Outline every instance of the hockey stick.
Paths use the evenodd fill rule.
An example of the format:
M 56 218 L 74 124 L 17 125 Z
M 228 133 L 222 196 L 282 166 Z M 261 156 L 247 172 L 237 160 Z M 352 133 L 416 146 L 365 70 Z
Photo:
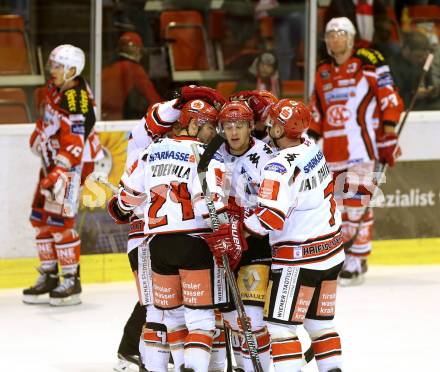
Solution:
M 199 174 L 206 172 L 208 166 L 210 161 L 216 152 L 225 141 L 224 137 L 218 134 L 209 142 L 209 143 L 201 157 L 198 153 L 197 149 L 193 149 L 193 151 L 197 160 L 198 164 L 197 170 Z M 228 327 L 227 328 L 223 321 L 223 327 L 225 338 L 225 346 L 227 361 L 227 372 L 233 372 L 232 355 L 232 351 L 230 331 Z M 202 190 L 204 187 L 202 182 L 202 184 Z M 199 158 L 196 157 L 199 156 Z
M 250 322 L 245 311 L 243 303 L 240 296 L 240 292 L 234 275 L 229 265 L 229 260 L 226 254 L 222 256 L 222 260 L 226 276 L 232 295 L 233 299 L 243 331 L 245 339 L 247 343 L 251 360 L 255 372 L 263 372 L 263 370 L 259 358 L 255 339 L 252 333 Z M 192 150 L 198 165 L 197 167 L 199 179 L 211 222 L 211 227 L 213 231 L 217 231 L 219 228 L 221 223 L 214 204 L 212 200 L 210 191 L 206 181 L 206 172 L 209 162 L 216 151 L 211 152 L 204 157 L 200 157 L 196 144 L 192 145 Z M 216 142 L 212 145 L 210 150 L 212 150 L 216 144 L 219 146 L 225 141 L 220 140 L 217 135 L 210 144 L 217 138 Z
M 342 245 L 346 253 L 351 247 L 352 247 L 359 234 L 360 231 L 364 223 L 364 219 L 368 214 L 371 209 L 371 205 L 365 206 L 365 208 L 361 216 L 360 221 L 352 238 L 346 242 Z M 400 124 L 397 131 L 397 140 L 399 138 L 410 112 L 411 112 L 416 101 L 418 94 L 418 90 L 416 90 L 411 99 L 410 103 Z M 432 53 L 429 53 L 426 59 L 421 73 L 418 81 L 417 88 L 419 87 L 424 79 L 431 66 L 434 57 Z M 381 164 L 378 171 L 379 175 L 377 179 L 379 182 L 388 169 L 388 164 L 387 163 Z M 378 187 L 375 187 L 371 199 L 375 197 Z M 397 150 L 398 146 L 397 145 L 392 156 L 394 156 Z
M 107 177 L 100 175 L 96 175 L 95 178 L 96 182 L 97 182 L 106 186 L 111 190 L 113 194 L 118 194 L 119 190 L 117 186 L 114 185 L 108 181 Z
M 199 174 L 199 178 L 201 183 L 203 192 L 206 195 L 208 192 L 210 197 L 210 194 L 206 183 L 206 179 L 203 174 L 206 172 L 210 161 L 218 149 L 225 141 L 224 137 L 218 134 L 208 145 L 204 153 L 200 156 L 195 145 L 193 148 L 193 152 L 195 156 L 198 163 L 197 169 Z M 228 366 L 228 372 L 229 372 L 229 365 L 233 366 L 232 365 L 231 346 L 228 346 L 227 331 L 225 326 L 225 342 L 227 354 Z M 311 345 L 304 353 L 303 358 L 306 364 L 313 360 L 315 356 Z M 211 200 L 214 213 L 216 216 L 216 212 L 213 204 Z M 236 283 L 234 275 L 232 280 Z M 240 296 L 238 296 L 241 303 L 242 303 Z M 236 306 L 237 310 L 238 308 L 237 304 Z M 218 219 L 218 216 L 215 217 Z M 235 297 L 234 300 L 235 303 Z M 244 307 L 243 310 L 244 313 Z
M 227 365 L 226 372 L 233 372 L 234 368 L 233 369 L 232 358 L 231 338 L 230 328 L 226 326 L 224 322 L 223 323 L 223 327 L 225 339 L 225 343 L 226 357 Z
M 197 169 L 198 173 L 202 173 L 206 172 L 210 161 L 216 152 L 225 141 L 224 137 L 218 134 L 208 143 L 207 147 L 202 155 L 198 161 L 198 165 Z M 230 330 L 223 321 L 223 326 L 225 338 L 225 344 L 227 363 L 227 372 L 233 372 L 232 355 L 232 350 Z M 201 188 L 204 188 L 203 183 Z M 196 157 L 197 158 L 198 153 L 196 149 L 197 154 Z

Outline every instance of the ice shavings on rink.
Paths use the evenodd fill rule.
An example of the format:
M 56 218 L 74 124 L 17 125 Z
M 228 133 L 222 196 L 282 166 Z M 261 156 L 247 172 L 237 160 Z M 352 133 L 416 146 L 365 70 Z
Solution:
M 344 363 L 344 372 L 405 372 L 424 371 L 429 372 L 438 370 L 437 350 L 435 338 L 440 330 L 438 316 L 440 309 L 440 266 L 404 266 L 398 267 L 376 266 L 371 268 L 363 286 L 343 288 L 338 289 L 336 325 L 342 339 Z M 81 305 L 61 308 L 55 308 L 48 305 L 22 305 L 20 289 L 0 291 L 0 339 L 1 371 L 17 372 L 111 372 L 116 362 L 116 352 L 124 326 L 136 300 L 136 291 L 133 282 L 107 284 L 84 285 Z M 318 371 L 313 362 L 303 369 L 308 372 Z

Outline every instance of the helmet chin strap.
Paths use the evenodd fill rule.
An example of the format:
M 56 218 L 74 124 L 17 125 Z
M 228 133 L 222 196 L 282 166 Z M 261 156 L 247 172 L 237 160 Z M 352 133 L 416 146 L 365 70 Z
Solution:
M 65 67 L 64 66 L 64 70 L 63 77 L 64 81 L 60 88 L 61 91 L 64 91 L 66 89 L 69 82 L 75 79 L 76 75 L 76 74 L 73 75 L 69 78 L 67 78 L 67 76 L 68 70 L 67 72 Z

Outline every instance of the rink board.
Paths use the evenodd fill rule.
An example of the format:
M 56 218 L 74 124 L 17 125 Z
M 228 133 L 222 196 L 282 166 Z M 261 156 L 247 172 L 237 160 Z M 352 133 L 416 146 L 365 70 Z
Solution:
M 437 142 L 440 135 L 437 112 L 415 112 L 410 114 L 400 142 L 403 149 L 403 156 L 396 166 L 387 173 L 387 182 L 381 186 L 385 203 L 375 208 L 374 250 L 370 263 L 382 265 L 408 265 L 440 263 L 440 168 L 440 147 Z M 32 124 L 22 125 L 1 125 L 0 130 L 0 150 L 1 168 L 5 174 L 0 185 L 0 252 L 0 288 L 29 286 L 36 276 L 35 268 L 38 264 L 35 255 L 34 231 L 28 221 L 31 202 L 40 164 L 38 159 L 28 151 L 28 138 L 33 128 Z M 115 225 L 105 210 L 105 202 L 111 193 L 106 187 L 84 190 L 82 196 L 101 203 L 93 208 L 82 208 L 78 214 L 77 227 L 82 239 L 81 273 L 83 281 L 93 283 L 128 280 L 132 277 L 126 256 L 127 226 Z M 117 185 L 125 162 L 127 133 L 137 121 L 123 122 L 100 122 L 96 125 L 102 144 L 111 154 L 109 181 Z M 110 163 L 100 162 L 101 169 L 106 169 Z
M 374 241 L 373 253 L 368 262 L 373 265 L 429 265 L 440 264 L 440 238 L 428 238 L 424 239 Z M 133 278 L 126 253 L 108 253 L 107 254 L 85 255 L 81 256 L 81 274 L 82 282 L 87 283 L 104 283 L 130 280 Z M 39 264 L 37 258 L 21 258 L 19 259 L 4 259 L 0 260 L 0 288 L 20 288 L 28 286 L 33 283 L 37 275 L 35 269 Z

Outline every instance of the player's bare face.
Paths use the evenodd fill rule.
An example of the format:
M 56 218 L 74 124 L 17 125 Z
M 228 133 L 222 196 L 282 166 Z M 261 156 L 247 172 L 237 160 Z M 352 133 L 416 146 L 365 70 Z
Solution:
M 53 62 L 49 62 L 48 67 L 51 79 L 52 79 L 53 83 L 55 86 L 60 87 L 64 84 L 65 80 L 64 79 L 64 65 Z
M 251 124 L 247 121 L 236 121 L 232 122 L 223 122 L 223 128 L 231 153 L 235 155 L 240 155 L 244 153 L 248 149 L 251 133 L 252 128 Z
M 198 136 L 199 140 L 204 143 L 207 144 L 215 137 L 216 133 L 216 124 L 212 122 L 208 122 L 204 124 L 203 124 L 199 131 Z
M 329 50 L 331 51 L 333 55 L 340 55 L 345 54 L 348 50 L 348 41 L 349 35 L 344 31 L 330 31 L 325 34 L 325 41 Z
M 267 78 L 273 75 L 275 71 L 273 65 L 262 63 L 261 62 L 258 66 L 258 73 L 261 78 Z

